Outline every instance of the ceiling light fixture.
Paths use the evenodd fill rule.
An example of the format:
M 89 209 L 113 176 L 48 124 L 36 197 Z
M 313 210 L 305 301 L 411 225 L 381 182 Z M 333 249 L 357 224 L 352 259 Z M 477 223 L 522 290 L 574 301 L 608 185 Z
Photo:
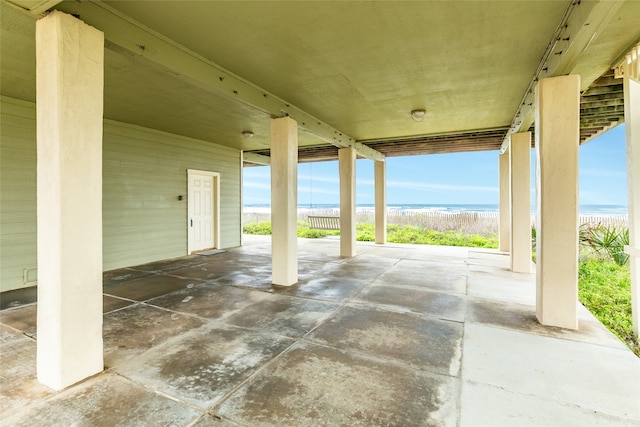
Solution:
M 426 113 L 426 110 L 424 109 L 416 109 L 411 111 L 411 117 L 416 121 L 422 121 Z
M 249 139 L 247 138 L 252 138 L 254 135 L 255 134 L 251 131 L 242 131 L 242 135 L 243 137 Z

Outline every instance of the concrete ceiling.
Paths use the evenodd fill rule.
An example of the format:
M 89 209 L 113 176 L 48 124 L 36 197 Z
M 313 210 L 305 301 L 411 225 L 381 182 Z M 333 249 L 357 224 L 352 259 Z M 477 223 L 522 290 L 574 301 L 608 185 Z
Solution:
M 263 88 L 296 105 L 359 140 L 497 127 L 509 122 L 526 86 L 567 6 L 566 2 L 395 2 L 189 2 L 188 8 L 180 2 L 159 2 L 151 14 L 147 2 L 106 2 L 126 14 Z M 417 123 L 410 118 L 410 110 L 425 107 L 429 113 L 423 122 Z M 489 100 L 494 108 L 484 108 Z
M 541 1 L 301 2 L 145 1 L 70 2 L 11 0 L 26 8 L 46 6 L 72 13 L 106 33 L 105 117 L 244 149 L 269 153 L 269 118 L 289 114 L 301 123 L 300 146 L 309 150 L 361 141 L 372 147 L 381 141 L 400 144 L 412 141 L 443 140 L 442 135 L 471 135 L 479 142 L 468 149 L 496 149 L 495 145 L 484 145 L 484 133 L 494 135 L 497 129 L 506 132 L 572 1 Z M 585 91 L 640 39 L 640 1 L 606 2 L 606 10 L 590 14 L 582 23 L 583 29 L 596 22 L 588 41 L 562 71 L 580 73 Z M 2 0 L 1 94 L 33 101 L 35 89 L 34 17 Z M 425 120 L 417 122 L 410 118 L 411 109 L 426 108 Z M 584 0 L 577 8 L 598 7 L 598 3 Z M 242 139 L 242 130 L 254 131 L 254 138 Z M 184 54 L 194 65 L 184 65 Z

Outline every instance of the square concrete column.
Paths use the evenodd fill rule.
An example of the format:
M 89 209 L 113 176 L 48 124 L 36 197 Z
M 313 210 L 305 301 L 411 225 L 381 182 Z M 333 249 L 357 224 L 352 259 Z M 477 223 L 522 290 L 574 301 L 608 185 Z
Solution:
M 640 324 L 640 278 L 638 272 L 638 257 L 640 257 L 640 130 L 640 82 L 625 75 L 623 82 L 625 103 L 625 123 L 627 155 L 627 172 L 629 235 L 629 247 L 627 251 L 630 255 L 630 268 L 632 301 L 632 319 L 634 336 L 638 339 Z
M 272 283 L 276 285 L 289 286 L 298 282 L 297 235 L 297 184 L 298 146 L 297 123 L 289 117 L 272 119 L 271 126 L 271 191 L 272 243 Z
M 37 163 L 37 214 L 38 296 L 37 319 L 37 376 L 39 381 L 56 390 L 62 389 L 103 370 L 102 308 L 102 156 L 104 38 L 103 33 L 66 14 L 54 12 L 36 22 Z
M 510 187 L 511 177 L 509 161 L 510 161 L 508 147 L 504 154 L 499 155 L 499 250 L 505 252 L 509 252 L 511 247 L 511 208 Z
M 511 232 L 511 270 L 520 273 L 531 273 L 532 251 L 531 246 L 531 207 L 530 172 L 531 132 L 512 134 L 509 152 L 510 168 Z
M 536 109 L 535 128 L 537 168 L 536 173 L 537 199 L 537 253 L 536 268 L 537 296 L 536 300 L 538 321 L 546 325 L 577 329 L 578 259 L 578 225 L 579 221 L 578 192 L 579 102 L 580 79 L 577 74 L 540 80 L 536 90 Z
M 353 257 L 356 253 L 355 249 L 356 237 L 356 201 L 355 197 L 356 181 L 355 171 L 356 163 L 356 153 L 354 148 L 342 148 L 338 150 L 339 160 L 340 192 L 340 257 Z
M 375 194 L 375 244 L 386 244 L 386 225 L 387 221 L 386 212 L 386 163 L 381 161 L 374 161 L 374 168 Z

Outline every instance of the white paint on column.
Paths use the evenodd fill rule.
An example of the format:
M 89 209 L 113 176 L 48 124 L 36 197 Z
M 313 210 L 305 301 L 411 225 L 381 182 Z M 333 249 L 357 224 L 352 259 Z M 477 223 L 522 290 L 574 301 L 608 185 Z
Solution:
M 387 222 L 386 211 L 386 163 L 381 161 L 374 161 L 374 168 L 375 194 L 375 244 L 386 244 L 386 226 Z
M 640 240 L 640 82 L 626 76 L 623 81 L 624 86 L 627 162 L 628 202 L 629 232 L 629 245 L 636 250 L 630 250 L 630 265 L 632 300 L 632 319 L 634 336 L 638 339 L 640 324 L 640 278 L 638 274 L 638 260 Z
M 355 247 L 356 237 L 356 212 L 355 199 L 356 179 L 355 175 L 356 167 L 356 152 L 354 148 L 342 148 L 338 150 L 339 160 L 340 192 L 340 257 L 353 257 L 356 253 Z
M 536 110 L 535 129 L 537 166 L 536 171 L 537 201 L 537 253 L 536 262 L 537 300 L 537 318 L 542 324 L 573 329 L 578 328 L 577 311 L 578 277 L 578 157 L 579 135 L 579 99 L 580 79 L 578 75 L 571 75 L 544 79 L 539 82 L 536 92 Z
M 298 144 L 297 123 L 288 117 L 273 119 L 271 123 L 271 177 L 272 241 L 272 283 L 276 285 L 289 286 L 298 282 L 297 233 L 297 178 Z
M 37 89 L 37 196 L 38 249 L 37 377 L 39 381 L 56 390 L 62 389 L 103 370 L 102 308 L 102 149 L 104 34 L 73 17 L 56 11 L 38 21 L 36 25 Z
M 499 155 L 499 251 L 508 252 L 511 250 L 511 205 L 510 188 L 511 174 L 509 166 L 509 150 L 508 148 L 504 153 Z
M 512 134 L 509 152 L 511 178 L 510 182 L 511 218 L 511 270 L 519 273 L 531 273 L 532 252 L 531 245 L 531 232 L 530 169 L 531 136 L 530 132 Z

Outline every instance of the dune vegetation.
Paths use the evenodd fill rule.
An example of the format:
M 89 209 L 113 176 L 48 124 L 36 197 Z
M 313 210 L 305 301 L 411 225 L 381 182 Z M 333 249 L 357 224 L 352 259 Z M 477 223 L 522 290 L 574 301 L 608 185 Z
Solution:
M 629 255 L 624 252 L 624 246 L 629 245 L 629 231 L 628 227 L 605 226 L 601 224 L 587 224 L 580 227 L 579 238 L 580 246 L 579 281 L 579 300 L 588 309 L 611 331 L 630 347 L 636 355 L 640 357 L 640 342 L 633 337 L 631 304 L 631 291 Z
M 489 248 L 498 248 L 498 237 L 496 233 L 476 234 L 466 234 L 460 231 L 449 230 L 439 231 L 411 225 L 388 224 L 387 229 L 387 242 L 392 243 L 421 244 L 470 247 Z M 319 238 L 339 235 L 339 231 L 332 231 L 311 229 L 306 221 L 298 221 L 298 237 L 307 238 Z M 245 224 L 243 230 L 245 234 L 271 235 L 271 223 L 267 221 Z M 356 225 L 356 241 L 375 241 L 374 224 L 361 223 Z

